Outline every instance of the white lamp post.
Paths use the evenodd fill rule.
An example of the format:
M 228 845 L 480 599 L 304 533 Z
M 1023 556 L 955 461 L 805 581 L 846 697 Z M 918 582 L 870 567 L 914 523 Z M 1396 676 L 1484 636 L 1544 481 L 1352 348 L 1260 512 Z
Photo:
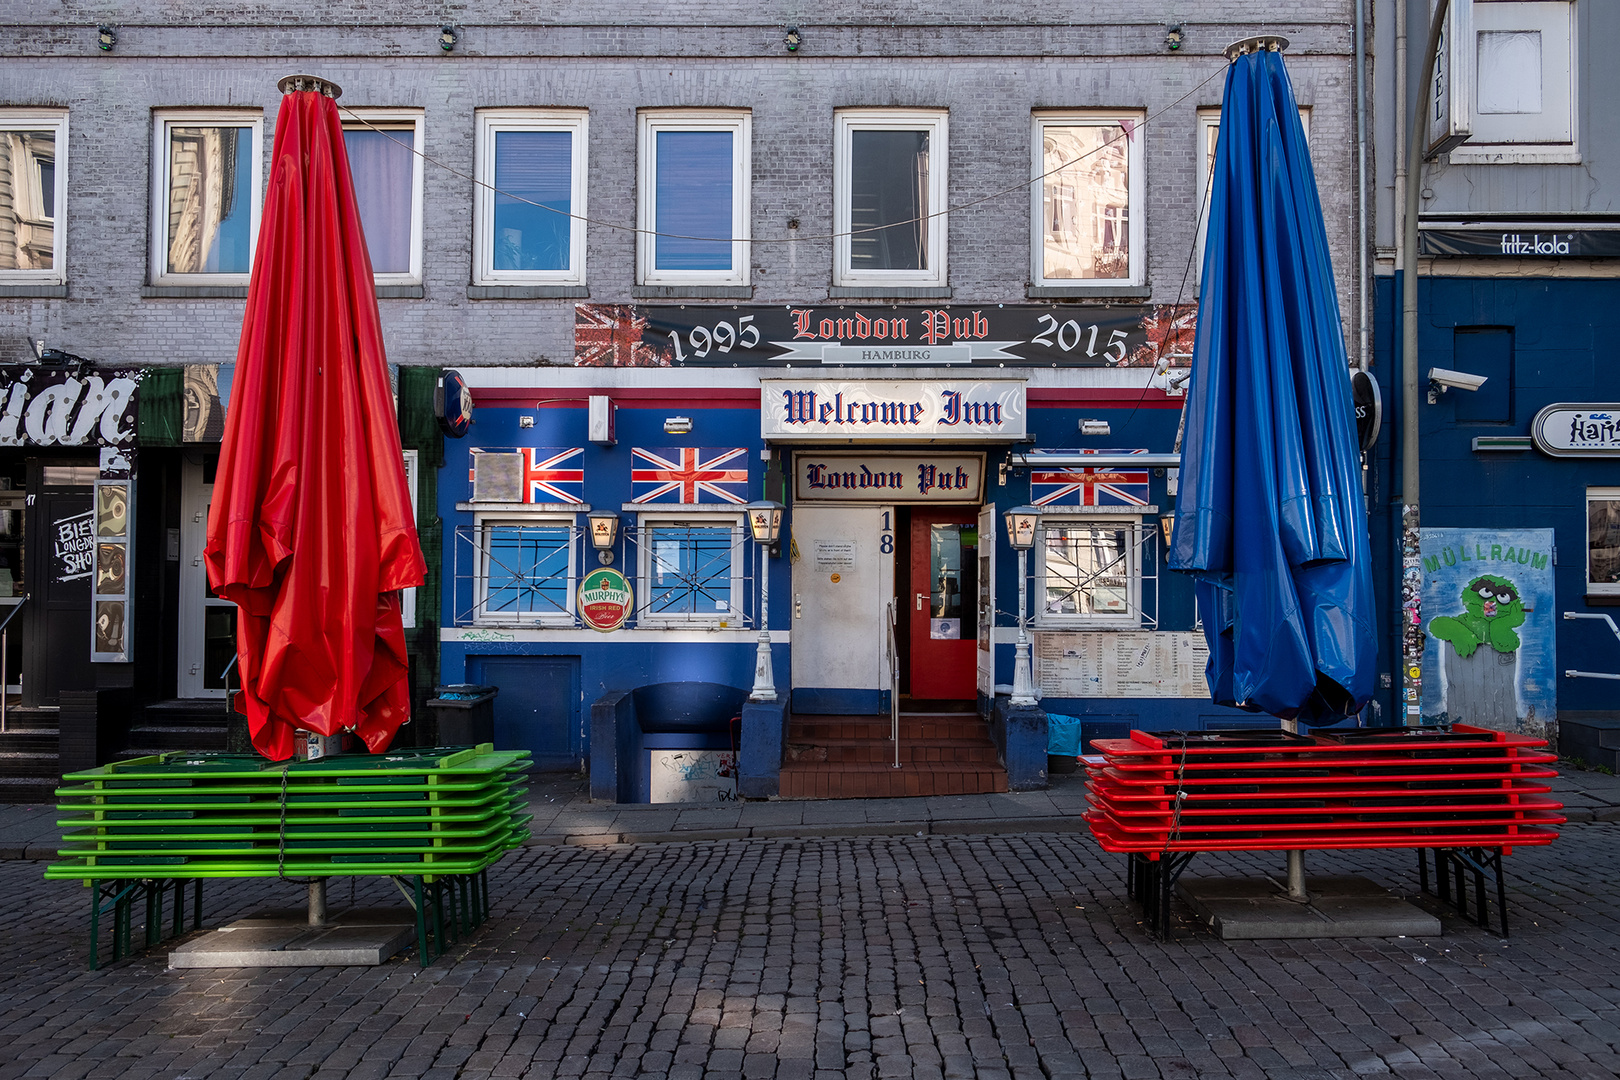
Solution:
M 771 643 L 768 614 L 768 570 L 766 562 L 766 549 L 777 546 L 784 508 L 782 504 L 767 499 L 748 503 L 745 509 L 750 531 L 758 550 L 759 580 L 759 632 L 756 659 L 755 681 L 749 699 L 763 702 L 777 700 L 771 656 Z
M 1028 552 L 1034 545 L 1040 512 L 1033 506 L 1022 505 L 1008 510 L 1004 514 L 1010 543 L 1018 555 L 1018 635 L 1016 647 L 1013 689 L 1009 703 L 1013 706 L 1034 706 L 1036 702 L 1031 674 L 1030 644 L 1027 632 L 1027 604 L 1026 589 Z

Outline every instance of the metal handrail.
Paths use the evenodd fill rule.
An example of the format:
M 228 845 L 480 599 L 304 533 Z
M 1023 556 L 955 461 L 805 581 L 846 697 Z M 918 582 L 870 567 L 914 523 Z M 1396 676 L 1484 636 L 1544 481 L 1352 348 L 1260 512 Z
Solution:
M 1564 612 L 1562 617 L 1566 620 L 1587 619 L 1604 621 L 1619 640 L 1620 638 L 1620 627 L 1617 627 L 1612 617 L 1604 613 Z M 1573 669 L 1569 669 L 1564 672 L 1565 678 L 1593 678 L 1611 680 L 1620 680 L 1620 674 L 1591 672 Z
M 899 680 L 899 670 L 896 627 L 896 601 L 891 600 L 886 604 L 887 647 L 890 675 L 891 703 L 891 738 L 894 748 L 894 757 L 893 768 L 900 769 L 899 724 L 900 707 Z
M 24 593 L 21 599 L 12 609 L 0 623 L 0 733 L 6 733 L 7 727 L 8 697 L 6 689 L 9 685 L 9 674 L 7 668 L 9 624 L 27 603 L 30 594 Z

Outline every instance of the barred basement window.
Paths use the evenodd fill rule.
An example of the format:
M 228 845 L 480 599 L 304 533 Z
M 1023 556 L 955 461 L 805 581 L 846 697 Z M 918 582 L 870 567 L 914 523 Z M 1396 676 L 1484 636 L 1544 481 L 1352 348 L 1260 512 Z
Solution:
M 1035 615 L 1038 624 L 1049 627 L 1072 625 L 1138 625 L 1141 619 L 1141 571 L 1140 547 L 1146 538 L 1140 519 L 1091 520 L 1043 518 L 1036 548 Z
M 510 623 L 571 626 L 573 622 L 575 573 L 575 528 L 566 521 L 504 520 L 480 519 L 477 524 L 478 564 L 476 577 L 474 622 L 492 624 Z
M 743 542 L 742 517 L 735 515 L 707 515 L 684 518 L 651 518 L 643 513 L 639 525 L 639 570 L 638 625 L 694 625 L 743 627 L 744 623 Z

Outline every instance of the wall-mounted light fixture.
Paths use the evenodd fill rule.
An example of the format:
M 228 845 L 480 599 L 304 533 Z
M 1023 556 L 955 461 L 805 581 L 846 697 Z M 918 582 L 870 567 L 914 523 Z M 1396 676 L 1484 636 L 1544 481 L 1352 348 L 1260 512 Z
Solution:
M 666 434 L 686 434 L 691 432 L 693 424 L 690 417 L 680 416 L 671 416 L 664 419 L 663 429 Z
M 590 538 L 593 549 L 597 551 L 599 562 L 603 565 L 611 565 L 614 556 L 613 549 L 616 544 L 619 526 L 619 516 L 610 510 L 597 510 L 590 512 L 587 516 Z
M 1082 419 L 1079 425 L 1081 434 L 1087 436 L 1107 436 L 1111 434 L 1111 426 L 1108 420 L 1090 419 Z
M 456 30 L 452 25 L 442 25 L 439 37 L 439 46 L 444 52 L 449 52 L 454 49 L 458 41 L 458 35 Z
M 799 28 L 796 24 L 785 29 L 784 43 L 788 52 L 793 53 L 798 51 L 802 42 L 802 36 Z
M 1160 518 L 1160 524 L 1164 543 L 1166 548 L 1168 549 L 1173 540 L 1174 515 L 1165 515 Z
M 522 429 L 531 429 L 535 427 L 535 417 L 531 415 L 523 415 L 519 417 L 519 427 Z
M 1179 51 L 1184 39 L 1184 33 L 1182 24 L 1178 23 L 1167 24 L 1165 42 L 1169 51 Z
M 116 44 L 117 36 L 113 26 L 102 24 L 97 27 L 97 43 L 100 50 L 106 52 L 112 51 Z

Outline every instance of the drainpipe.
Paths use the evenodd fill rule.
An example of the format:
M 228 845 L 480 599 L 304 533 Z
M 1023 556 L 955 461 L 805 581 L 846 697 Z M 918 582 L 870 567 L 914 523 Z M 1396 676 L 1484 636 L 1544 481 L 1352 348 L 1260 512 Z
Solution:
M 1438 41 L 1449 10 L 1449 0 L 1437 0 L 1427 40 L 1422 76 L 1410 101 L 1401 246 L 1402 292 L 1401 354 L 1402 360 L 1402 515 L 1401 554 L 1402 646 L 1404 717 L 1409 726 L 1421 722 L 1423 632 L 1421 618 L 1419 407 L 1420 373 L 1417 314 L 1418 304 L 1418 218 L 1420 201 L 1423 122 L 1432 93 Z
M 1357 270 L 1358 324 L 1357 369 L 1365 372 L 1370 366 L 1369 302 L 1368 298 L 1369 274 L 1369 234 L 1367 212 L 1367 107 L 1365 77 L 1366 55 L 1365 24 L 1365 0 L 1356 0 L 1354 46 L 1356 113 L 1357 176 L 1358 266 Z

